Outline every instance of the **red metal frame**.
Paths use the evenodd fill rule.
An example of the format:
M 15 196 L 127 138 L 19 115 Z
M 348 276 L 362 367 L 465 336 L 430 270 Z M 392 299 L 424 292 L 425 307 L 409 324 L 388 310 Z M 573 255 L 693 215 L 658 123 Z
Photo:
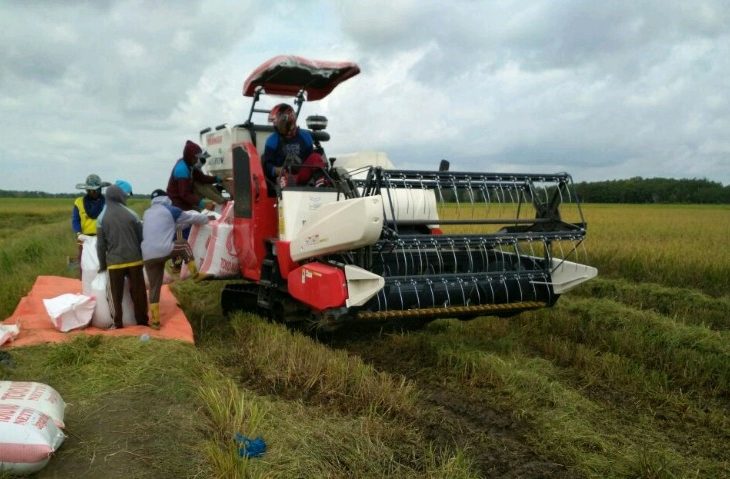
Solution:
M 234 239 L 242 274 L 247 279 L 258 281 L 261 277 L 261 267 L 267 253 L 266 248 L 266 240 L 278 238 L 278 216 L 276 206 L 276 198 L 268 196 L 266 182 L 260 157 L 256 148 L 250 141 L 242 144 L 235 144 L 231 147 L 243 146 L 248 154 L 250 163 L 251 185 L 250 189 L 252 210 L 252 218 L 242 218 L 234 217 Z

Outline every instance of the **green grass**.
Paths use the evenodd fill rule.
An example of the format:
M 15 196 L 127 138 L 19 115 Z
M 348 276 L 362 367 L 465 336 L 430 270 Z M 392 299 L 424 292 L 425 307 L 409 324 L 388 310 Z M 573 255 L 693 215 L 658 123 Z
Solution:
M 137 338 L 80 337 L 68 343 L 12 349 L 15 368 L 0 367 L 1 378 L 40 381 L 55 387 L 67 402 L 67 441 L 37 477 L 492 477 L 613 477 L 681 478 L 730 477 L 730 348 L 728 340 L 730 262 L 725 207 L 587 205 L 589 259 L 602 276 L 564 295 L 555 308 L 522 314 L 512 318 L 480 318 L 471 322 L 439 320 L 421 331 L 404 334 L 378 334 L 344 341 L 337 349 L 249 314 L 223 319 L 218 303 L 223 282 L 178 282 L 173 289 L 196 333 L 196 347 L 172 341 L 141 341 Z M 51 201 L 40 206 L 28 202 L 26 210 L 47 220 L 22 222 L 23 203 L 0 203 L 7 226 L 0 225 L 0 308 L 7 317 L 39 274 L 74 276 L 66 267 L 66 256 L 76 254 L 70 227 L 70 203 Z M 237 457 L 234 433 L 264 437 L 269 448 L 262 458 L 248 460 Z M 555 475 L 544 464 L 563 464 Z M 148 202 L 140 201 L 133 206 L 140 212 Z
M 628 356 L 601 351 L 572 340 L 556 338 L 536 328 L 535 324 L 546 321 L 559 323 L 575 315 L 577 306 L 535 313 L 518 320 L 483 319 L 467 324 L 451 321 L 432 324 L 426 331 L 415 334 L 390 336 L 383 348 L 402 351 L 404 357 L 415 358 L 412 365 L 425 380 L 436 377 L 456 388 L 468 391 L 469 395 L 529 425 L 528 439 L 535 450 L 572 467 L 587 477 L 722 477 L 730 472 L 725 444 L 730 424 L 726 399 L 707 394 L 687 394 L 662 370 L 652 369 L 646 362 L 632 360 L 635 350 Z M 663 367 L 671 370 L 678 369 L 683 360 L 668 358 Z M 694 438 L 691 444 L 686 443 L 687 436 Z M 553 323 L 543 325 L 547 332 Z
M 196 401 L 196 382 L 204 363 L 192 346 L 173 341 L 156 341 L 142 342 L 137 338 L 108 338 L 79 336 L 69 343 L 21 348 L 10 350 L 16 365 L 13 369 L 2 368 L 3 380 L 32 380 L 48 384 L 57 389 L 67 404 L 65 420 L 67 437 L 61 448 L 37 477 L 101 477 L 106 470 L 124 472 L 127 477 L 184 477 L 191 472 L 208 476 L 211 471 L 200 451 L 205 438 L 199 431 L 200 421 L 194 411 L 202 407 L 202 403 Z

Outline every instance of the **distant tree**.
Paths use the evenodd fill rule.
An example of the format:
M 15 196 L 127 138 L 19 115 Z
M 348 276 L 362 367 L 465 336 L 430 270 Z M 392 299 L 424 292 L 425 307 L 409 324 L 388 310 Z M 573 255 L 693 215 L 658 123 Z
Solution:
M 576 183 L 576 190 L 582 201 L 594 203 L 673 203 L 726 204 L 730 203 L 730 185 L 724 187 L 721 183 L 702 179 L 682 179 L 650 178 L 634 177 L 629 179 L 594 182 L 582 182 Z

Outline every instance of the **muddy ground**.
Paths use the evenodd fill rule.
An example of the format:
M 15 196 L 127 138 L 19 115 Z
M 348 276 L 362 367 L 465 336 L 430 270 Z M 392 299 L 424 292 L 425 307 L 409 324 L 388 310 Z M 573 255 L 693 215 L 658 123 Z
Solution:
M 384 342 L 375 340 L 366 333 L 354 339 L 334 337 L 323 339 L 324 343 L 358 356 L 378 370 L 405 377 L 417 385 L 419 392 L 419 413 L 413 419 L 428 440 L 442 447 L 457 447 L 465 451 L 483 477 L 512 479 L 553 478 L 579 478 L 583 476 L 560 464 L 539 455 L 528 445 L 527 436 L 531 433 L 528 425 L 515 419 L 510 415 L 490 407 L 484 397 L 494 393 L 487 388 L 467 386 L 450 378 L 435 374 L 433 370 L 423 367 L 418 359 L 391 347 L 384 347 Z

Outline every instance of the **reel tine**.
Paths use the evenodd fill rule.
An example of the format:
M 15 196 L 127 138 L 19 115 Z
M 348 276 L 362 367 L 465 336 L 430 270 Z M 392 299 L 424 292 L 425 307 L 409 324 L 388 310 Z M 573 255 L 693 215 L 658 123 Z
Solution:
M 441 203 L 446 203 L 443 196 L 440 179 L 436 181 L 436 189 L 437 189 L 440 200 L 438 201 Z
M 514 198 L 515 198 L 514 194 L 516 193 L 516 177 L 512 177 L 513 186 L 515 189 L 511 188 L 508 188 L 508 190 L 510 197 L 510 201 L 511 203 L 515 203 L 516 202 Z
M 456 203 L 457 203 L 457 218 L 461 218 L 460 210 L 461 210 L 460 206 L 460 202 L 458 193 L 458 189 L 457 189 L 455 176 L 451 175 L 450 177 L 453 191 Z
M 492 283 L 493 281 L 491 276 L 487 276 L 487 284 L 489 285 L 492 297 L 491 300 L 492 303 L 496 302 L 496 298 L 494 289 Z
M 450 239 L 449 242 L 454 260 L 454 269 L 453 273 L 458 273 L 458 260 L 456 252 L 455 243 L 453 239 Z
M 484 177 L 482 177 L 482 182 L 481 186 L 482 194 L 484 198 L 485 202 L 485 215 L 489 218 L 489 212 L 491 205 L 491 198 L 489 193 L 489 189 L 487 183 L 487 179 Z
M 428 189 L 424 186 L 423 179 L 423 175 L 419 174 L 418 176 L 419 184 L 420 182 L 420 187 L 423 192 L 424 192 Z M 422 213 L 427 213 L 427 202 L 423 202 L 423 209 Z
M 497 191 L 501 192 L 501 199 L 499 196 L 499 192 L 497 195 L 499 199 L 500 205 L 500 215 L 504 214 L 505 209 L 506 207 L 505 202 L 506 204 L 506 196 L 503 187 L 502 179 L 500 176 L 498 179 L 499 182 L 498 185 L 499 190 Z
M 481 295 L 479 289 L 478 281 L 477 277 L 473 276 L 472 279 L 474 290 L 476 291 L 478 304 L 481 304 Z M 471 295 L 470 293 L 470 297 L 471 299 Z
M 559 250 L 560 250 L 562 260 L 566 260 L 567 259 L 565 253 L 563 249 L 563 242 L 564 241 L 560 240 L 558 242 L 557 240 Z
M 417 305 L 419 309 L 421 308 L 421 304 L 419 295 L 418 290 L 417 283 L 415 279 L 411 279 L 411 283 L 414 289 L 414 292 L 416 297 Z
M 400 254 L 397 250 L 399 246 L 402 242 L 402 240 L 398 239 L 395 245 L 395 251 L 396 249 L 394 256 L 396 263 L 396 274 L 399 275 L 401 270 L 400 264 L 399 260 Z
M 506 299 L 506 303 L 510 303 L 511 301 L 509 295 L 509 289 L 507 285 L 507 281 L 505 276 L 504 275 L 500 275 L 500 281 L 502 284 L 505 290 Z
M 415 245 L 417 250 L 419 262 L 419 274 L 422 274 L 421 275 L 425 273 L 424 266 L 424 261 L 422 256 L 421 247 L 421 241 L 417 239 L 415 241 Z
M 431 239 L 438 259 L 439 266 L 438 271 L 439 274 L 442 274 L 444 271 L 444 263 L 443 258 L 441 254 L 441 249 L 435 239 Z
M 394 283 L 397 289 L 398 293 L 401 303 L 401 308 L 404 309 L 405 309 L 405 305 L 402 293 L 400 281 L 396 280 L 395 283 Z
M 432 302 L 431 307 L 435 307 L 436 305 L 435 294 L 433 288 L 433 283 L 431 279 L 427 279 L 426 281 L 429 287 L 431 294 Z
M 532 300 L 537 300 L 538 297 L 536 289 L 534 280 L 534 276 L 533 274 L 529 274 L 528 277 L 529 281 L 532 286 L 533 292 L 533 296 Z
M 445 291 L 447 298 L 446 302 L 445 302 L 444 306 L 448 306 L 452 304 L 448 285 L 448 282 L 446 278 L 442 278 L 442 282 L 444 286 Z
M 547 274 L 544 274 L 544 285 L 548 294 L 548 304 L 552 304 L 553 300 L 552 299 L 552 289 L 550 284 L 549 283 L 550 279 Z
M 536 255 L 534 249 L 533 241 L 532 237 L 531 237 L 527 239 L 527 242 L 529 246 L 531 254 L 532 257 L 536 257 Z
M 457 280 L 457 281 L 460 287 L 462 295 L 462 303 L 460 304 L 466 305 L 470 304 L 469 303 L 464 287 L 464 282 L 463 280 L 460 276 Z
M 471 273 L 475 272 L 474 259 L 473 261 L 471 246 L 471 242 L 467 239 L 465 243 L 467 255 L 468 256 L 469 264 L 468 272 Z
M 471 182 L 471 178 L 467 178 L 467 189 L 471 204 L 471 217 L 473 220 L 475 213 L 475 201 L 473 189 Z
M 487 248 L 487 244 L 486 239 L 482 238 L 480 241 L 480 251 L 482 255 L 483 263 L 486 271 L 488 271 L 489 267 L 489 262 Z

